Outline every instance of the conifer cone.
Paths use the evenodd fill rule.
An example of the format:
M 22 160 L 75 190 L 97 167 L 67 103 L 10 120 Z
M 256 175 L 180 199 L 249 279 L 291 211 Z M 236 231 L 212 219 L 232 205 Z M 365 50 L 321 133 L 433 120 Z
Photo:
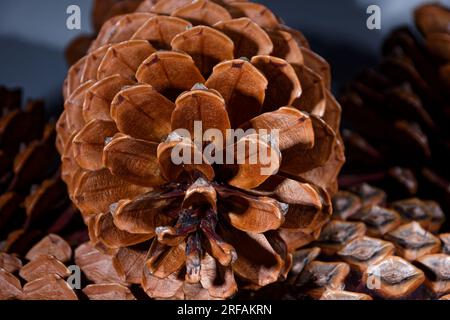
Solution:
M 341 183 L 347 186 L 364 181 L 372 183 L 386 190 L 390 196 L 398 199 L 415 196 L 437 200 L 448 213 L 450 206 L 450 133 L 448 123 L 450 119 L 450 31 L 448 27 L 450 23 L 450 10 L 437 4 L 430 4 L 418 8 L 415 13 L 416 25 L 422 36 L 406 27 L 395 30 L 386 40 L 383 50 L 382 63 L 377 67 L 363 72 L 345 91 L 340 101 L 343 107 L 343 115 L 345 126 L 343 138 L 347 147 L 347 161 Z
M 87 237 L 87 229 L 82 222 L 76 209 L 71 205 L 65 185 L 59 176 L 60 161 L 55 146 L 56 133 L 53 121 L 46 122 L 44 104 L 40 101 L 29 101 L 25 108 L 21 108 L 21 89 L 12 90 L 0 87 L 0 106 L 2 116 L 0 120 L 0 153 L 1 157 L 0 174 L 0 300 L 11 299 L 50 299 L 53 293 L 53 299 L 64 299 L 71 296 L 60 277 L 67 274 L 67 270 L 56 258 L 65 261 L 56 251 L 51 253 L 57 257 L 38 258 L 39 248 L 66 243 L 63 247 L 71 249 L 67 242 L 55 234 L 40 244 L 36 244 L 50 233 L 57 233 L 66 238 L 72 245 L 83 243 Z M 25 266 L 24 262 L 37 260 Z
M 145 299 L 146 295 L 139 288 L 129 287 L 126 281 L 126 275 L 114 266 L 115 261 L 113 257 L 100 252 L 89 243 L 85 243 L 78 246 L 71 244 L 58 235 L 49 234 L 42 238 L 23 255 L 7 253 L 0 253 L 0 300 L 128 300 Z
M 239 298 L 246 299 L 306 299 L 339 300 L 406 299 L 428 300 L 445 298 L 450 292 L 450 258 L 448 249 L 449 235 L 441 232 L 445 216 L 437 202 L 420 200 L 415 198 L 391 202 L 387 202 L 387 195 L 383 190 L 364 184 L 347 191 L 339 191 L 333 199 L 334 212 L 331 220 L 323 229 L 321 235 L 317 241 L 294 253 L 292 270 L 285 282 L 266 287 L 255 293 L 243 292 Z
M 104 23 L 115 16 L 121 15 L 134 12 L 141 4 L 144 0 L 94 0 L 93 4 L 92 13 L 92 18 L 91 18 L 94 30 L 97 34 L 100 30 Z M 156 1 L 151 1 L 154 2 L 156 3 Z
M 94 0 L 92 10 L 91 17 L 92 27 L 94 31 L 93 35 L 82 34 L 71 41 L 65 51 L 66 60 L 69 66 L 71 66 L 84 56 L 86 55 L 90 46 L 103 25 L 106 21 L 115 16 L 121 15 L 134 12 L 142 2 L 142 0 Z
M 62 156 L 62 177 L 68 187 L 70 197 L 81 212 L 89 228 L 91 241 L 96 247 L 113 256 L 124 269 L 128 283 L 140 284 L 151 298 L 222 299 L 232 297 L 240 287 L 255 289 L 282 279 L 290 269 L 293 251 L 315 240 L 331 214 L 331 197 L 337 190 L 337 176 L 344 161 L 343 146 L 339 135 L 340 107 L 330 92 L 330 69 L 328 64 L 311 50 L 302 34 L 283 25 L 269 9 L 259 4 L 243 1 L 162 0 L 143 2 L 134 13 L 114 17 L 104 23 L 88 54 L 71 67 L 64 85 L 65 110 L 57 124 L 57 146 Z M 170 155 L 173 149 L 181 147 L 202 159 L 202 146 L 173 132 L 180 128 L 192 134 L 194 121 L 202 121 L 203 131 L 212 128 L 224 133 L 231 128 L 280 130 L 279 147 L 256 134 L 231 143 L 231 148 L 253 145 L 271 151 L 271 175 L 262 174 L 260 169 L 268 165 L 246 161 L 239 165 L 211 165 L 204 157 L 200 164 L 178 165 L 172 162 Z
M 68 236 L 79 227 L 83 227 L 82 219 L 78 217 L 77 210 L 72 207 L 65 185 L 59 176 L 60 161 L 55 146 L 56 133 L 54 121 L 46 122 L 44 106 L 43 102 L 30 100 L 23 109 L 21 105 L 21 89 L 12 90 L 0 87 L 0 105 L 2 117 L 0 121 L 0 251 L 23 255 L 41 238 L 49 232 L 59 233 Z

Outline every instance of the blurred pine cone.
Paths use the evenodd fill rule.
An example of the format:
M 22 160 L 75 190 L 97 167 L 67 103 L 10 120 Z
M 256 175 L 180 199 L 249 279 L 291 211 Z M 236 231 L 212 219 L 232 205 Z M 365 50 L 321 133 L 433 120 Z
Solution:
M 330 70 L 327 62 L 311 51 L 301 33 L 284 26 L 270 10 L 259 4 L 242 1 L 210 1 L 160 0 L 143 2 L 136 13 L 113 17 L 104 24 L 86 56 L 72 66 L 64 85 L 65 109 L 57 125 L 57 145 L 62 157 L 62 178 L 67 183 L 70 196 L 82 213 L 89 228 L 91 240 L 97 247 L 110 254 L 126 269 L 128 283 L 141 284 L 148 295 L 155 298 L 221 299 L 233 296 L 239 287 L 259 288 L 284 277 L 291 267 L 291 252 L 316 239 L 331 213 L 331 197 L 337 190 L 337 176 L 344 161 L 343 148 L 339 134 L 340 107 L 330 92 Z M 280 149 L 257 135 L 247 136 L 231 147 L 252 145 L 271 150 L 272 176 L 262 175 L 260 169 L 266 165 L 245 161 L 240 165 L 211 165 L 203 159 L 202 164 L 175 166 L 170 157 L 172 150 L 181 146 L 195 155 L 200 153 L 199 146 L 172 131 L 182 128 L 192 133 L 195 120 L 202 121 L 203 131 L 213 127 L 224 133 L 231 128 L 280 129 Z M 140 262 L 130 266 L 129 260 Z
M 46 122 L 44 105 L 43 101 L 30 101 L 21 109 L 21 89 L 11 90 L 0 86 L 0 108 L 2 116 L 0 122 L 0 252 L 8 252 L 23 255 L 43 236 L 50 232 L 58 233 L 68 236 L 79 227 L 83 227 L 82 220 L 78 217 L 77 210 L 71 207 L 70 200 L 67 194 L 66 187 L 59 176 L 60 161 L 55 146 L 56 133 L 53 121 Z
M 343 107 L 343 115 L 346 128 L 343 132 L 343 138 L 346 144 L 348 161 L 344 170 L 346 174 L 342 179 L 342 184 L 347 186 L 364 181 L 369 181 L 385 189 L 391 197 L 399 199 L 403 197 L 417 196 L 437 200 L 446 211 L 450 211 L 450 132 L 448 124 L 450 117 L 450 23 L 450 10 L 437 4 L 421 6 L 415 12 L 416 25 L 423 37 L 417 36 L 415 31 L 405 27 L 394 31 L 387 39 L 384 45 L 382 62 L 378 67 L 364 72 L 348 87 L 340 100 Z

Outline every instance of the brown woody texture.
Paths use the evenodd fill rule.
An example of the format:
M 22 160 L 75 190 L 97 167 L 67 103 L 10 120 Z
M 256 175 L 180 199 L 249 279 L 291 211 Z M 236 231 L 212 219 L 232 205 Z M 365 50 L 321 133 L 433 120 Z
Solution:
M 88 243 L 83 244 L 77 247 L 74 243 L 70 244 L 61 237 L 55 234 L 48 234 L 33 245 L 26 254 L 20 255 L 13 253 L 0 253 L 0 300 L 133 300 L 147 296 L 136 288 L 127 286 L 124 273 L 116 272 L 113 265 L 114 261 L 113 257 L 100 252 Z M 79 269 L 76 274 L 72 268 L 76 265 Z
M 235 299 L 284 299 L 359 300 L 386 299 L 448 299 L 450 292 L 450 279 L 448 271 L 450 264 L 450 234 L 437 234 L 443 222 L 443 213 L 435 202 L 416 199 L 408 199 L 387 203 L 387 195 L 381 190 L 365 184 L 337 193 L 333 200 L 335 211 L 331 220 L 325 227 L 319 239 L 308 246 L 293 253 L 293 266 L 286 281 L 268 285 L 257 292 L 242 290 Z M 141 287 L 128 281 L 130 276 L 127 265 L 121 265 L 118 259 L 95 248 L 90 242 L 80 245 L 70 244 L 57 235 L 51 234 L 39 240 L 25 255 L 0 253 L 0 299 L 64 300 L 62 299 L 121 300 L 148 299 Z M 71 289 L 70 269 L 71 264 L 80 267 L 82 279 L 80 288 Z M 132 255 L 128 261 L 128 265 L 136 262 L 138 255 Z
M 62 235 L 72 247 L 87 240 L 87 231 L 76 209 L 72 208 L 65 186 L 59 175 L 60 162 L 55 145 L 56 134 L 54 121 L 46 121 L 43 102 L 30 99 L 22 109 L 21 103 L 22 97 L 20 89 L 11 89 L 0 87 L 0 212 L 0 300 L 23 298 L 22 285 L 39 277 L 55 274 L 66 274 L 54 259 L 48 258 L 37 259 L 34 263 L 26 266 L 22 273 L 21 268 L 27 260 L 34 260 L 38 257 L 37 250 L 29 251 L 35 245 L 48 233 L 56 233 Z M 38 284 L 46 287 L 47 281 L 34 283 L 35 289 Z M 48 253 L 62 259 L 58 253 L 50 250 Z M 52 246 L 52 242 L 46 241 L 40 247 L 47 245 Z M 33 267 L 37 269 L 33 276 L 30 272 Z M 53 298 L 57 299 L 58 292 L 54 292 Z M 55 234 L 51 239 L 60 239 Z M 36 300 L 45 296 L 34 296 Z M 64 239 L 66 247 L 71 249 Z
M 382 190 L 366 184 L 354 186 L 351 190 L 338 192 L 333 199 L 334 213 L 331 221 L 326 224 L 319 239 L 308 246 L 294 253 L 292 270 L 285 282 L 270 285 L 257 292 L 240 292 L 239 299 L 297 299 L 343 300 L 404 299 L 422 300 L 447 299 L 450 292 L 450 278 L 449 233 L 438 234 L 444 221 L 444 214 L 437 202 L 420 200 L 416 198 L 387 202 L 387 194 Z
M 0 252 L 13 252 L 20 255 L 24 255 L 32 245 L 49 231 L 67 236 L 78 226 L 82 226 L 81 220 L 71 206 L 64 183 L 59 176 L 60 161 L 55 145 L 56 134 L 55 121 L 46 121 L 44 102 L 37 100 L 29 100 L 23 108 L 21 105 L 22 97 L 20 89 L 8 89 L 0 86 L 0 233 Z

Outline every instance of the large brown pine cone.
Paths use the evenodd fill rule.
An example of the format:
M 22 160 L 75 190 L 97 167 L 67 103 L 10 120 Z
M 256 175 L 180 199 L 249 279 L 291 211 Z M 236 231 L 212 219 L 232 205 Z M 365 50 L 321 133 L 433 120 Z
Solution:
M 450 207 L 450 132 L 448 124 L 450 120 L 450 31 L 450 10 L 436 4 L 419 7 L 415 14 L 416 26 L 424 37 L 417 36 L 415 31 L 405 27 L 395 30 L 387 39 L 384 46 L 382 62 L 378 67 L 364 72 L 347 88 L 341 100 L 346 127 L 343 134 L 347 149 L 348 161 L 344 171 L 355 176 L 346 176 L 342 180 L 347 186 L 357 180 L 370 181 L 388 190 L 390 195 L 397 198 L 413 196 L 435 199 L 448 211 Z
M 71 67 L 64 86 L 65 110 L 57 125 L 57 145 L 62 157 L 62 176 L 68 187 L 70 197 L 82 213 L 89 227 L 91 240 L 96 246 L 113 255 L 126 269 L 129 283 L 141 283 L 148 295 L 155 298 L 227 298 L 236 293 L 238 285 L 256 288 L 275 282 L 286 275 L 291 265 L 291 252 L 316 239 L 331 213 L 331 197 L 337 190 L 337 176 L 344 161 L 343 148 L 339 135 L 340 107 L 330 92 L 330 68 L 323 59 L 311 51 L 301 33 L 284 26 L 270 10 L 259 4 L 244 1 L 162 0 L 155 3 L 145 0 L 136 13 L 113 17 L 104 24 L 86 56 Z M 271 151 L 272 174 L 260 173 L 267 165 L 246 160 L 240 165 L 212 165 L 204 159 L 197 165 L 175 165 L 170 156 L 174 148 L 182 147 L 202 159 L 201 146 L 172 132 L 178 128 L 193 133 L 193 121 L 202 121 L 203 131 L 213 128 L 225 133 L 231 128 L 280 130 L 279 147 L 255 133 L 232 143 L 231 150 L 238 146 L 256 146 Z M 224 148 L 226 156 L 230 148 Z

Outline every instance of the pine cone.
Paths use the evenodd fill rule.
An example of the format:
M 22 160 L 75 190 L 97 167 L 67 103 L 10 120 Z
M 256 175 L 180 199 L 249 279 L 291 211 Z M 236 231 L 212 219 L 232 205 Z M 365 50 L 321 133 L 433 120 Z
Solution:
M 325 61 L 310 50 L 302 34 L 283 25 L 273 13 L 262 5 L 250 2 L 162 0 L 153 5 L 153 1 L 144 1 L 136 13 L 113 17 L 104 24 L 87 55 L 70 68 L 64 87 L 65 109 L 57 125 L 57 146 L 62 156 L 62 178 L 67 184 L 71 199 L 81 211 L 89 227 L 91 240 L 97 247 L 114 256 L 126 271 L 128 283 L 141 284 L 148 295 L 154 298 L 220 299 L 233 296 L 239 287 L 258 288 L 282 279 L 290 269 L 291 252 L 316 239 L 331 213 L 331 197 L 337 190 L 336 178 L 344 160 L 343 147 L 339 134 L 340 107 L 330 92 L 330 69 Z M 221 149 L 211 139 L 202 145 L 180 135 L 178 129 L 193 134 L 195 121 L 202 121 L 203 131 L 214 129 L 226 134 L 229 128 L 280 130 L 279 148 L 258 134 L 246 136 Z M 203 148 L 213 146 L 225 152 L 214 154 L 223 159 L 240 145 L 247 151 L 252 146 L 269 150 L 272 167 L 268 175 L 260 173 L 267 165 L 246 160 L 241 164 L 213 165 L 203 157 Z M 175 164 L 170 156 L 177 147 L 200 160 L 197 164 Z
M 344 118 L 349 127 L 342 134 L 347 147 L 348 162 L 345 169 L 346 174 L 342 179 L 342 184 L 348 186 L 363 181 L 374 183 L 388 191 L 391 197 L 399 198 L 415 196 L 437 200 L 447 212 L 450 208 L 450 173 L 448 165 L 450 161 L 450 132 L 447 124 L 450 119 L 449 73 L 450 69 L 450 32 L 448 28 L 450 21 L 450 10 L 435 4 L 420 7 L 416 10 L 415 17 L 417 26 L 424 38 L 417 37 L 413 31 L 406 28 L 399 28 L 388 37 L 384 45 L 382 62 L 377 68 L 365 71 L 348 87 L 340 101 L 343 106 Z
M 44 115 L 44 104 L 40 101 L 28 101 L 25 110 L 21 108 L 21 90 L 10 90 L 0 86 L 0 105 L 2 117 L 0 121 L 0 153 L 1 157 L 0 176 L 0 300 L 9 299 L 45 299 L 50 297 L 44 294 L 53 294 L 53 299 L 63 299 L 70 296 L 64 283 L 56 273 L 67 272 L 61 263 L 52 257 L 38 258 L 37 252 L 39 247 L 57 245 L 65 241 L 56 235 L 52 235 L 53 242 L 47 240 L 35 246 L 47 233 L 56 233 L 62 235 L 73 245 L 85 242 L 87 233 L 77 210 L 71 206 L 64 183 L 59 177 L 58 169 L 60 164 L 54 143 L 56 136 L 55 126 L 52 121 L 46 122 Z M 33 261 L 37 260 L 22 268 L 23 261 L 28 260 Z M 31 285 L 22 286 L 28 280 Z M 63 259 L 54 252 L 58 259 Z M 43 275 L 44 280 L 37 276 Z M 17 257 L 27 257 L 22 260 Z
M 334 212 L 332 220 L 324 227 L 319 239 L 308 247 L 294 253 L 292 270 L 286 282 L 269 286 L 256 293 L 243 293 L 241 298 L 260 299 L 281 299 L 361 300 L 384 299 L 444 299 L 450 292 L 450 257 L 448 253 L 449 234 L 436 235 L 444 221 L 444 215 L 438 204 L 432 201 L 425 201 L 417 199 L 409 199 L 386 203 L 386 192 L 363 183 L 349 191 L 340 191 L 333 199 Z
M 21 108 L 21 90 L 11 90 L 0 87 L 0 104 L 2 115 L 0 122 L 0 246 L 0 252 L 8 252 L 23 255 L 43 236 L 49 232 L 57 233 L 68 237 L 79 227 L 83 227 L 82 221 L 79 217 L 76 209 L 72 209 L 65 185 L 59 176 L 59 170 L 60 163 L 55 145 L 56 134 L 54 122 L 45 120 L 44 104 L 40 101 L 29 101 L 24 109 Z
M 95 32 L 98 33 L 105 22 L 114 17 L 120 15 L 134 12 L 141 4 L 144 0 L 95 0 L 93 4 L 92 15 L 92 22 Z M 157 1 L 148 1 L 151 3 Z
M 68 66 L 71 66 L 87 54 L 87 52 L 92 43 L 95 38 L 94 36 L 82 34 L 75 38 L 69 43 L 65 49 L 65 58 Z
M 94 31 L 94 35 L 81 34 L 81 35 L 73 39 L 67 46 L 65 50 L 65 55 L 68 65 L 70 66 L 86 55 L 97 34 L 105 22 L 116 16 L 134 12 L 143 1 L 141 0 L 94 0 L 93 4 L 91 21 Z M 152 3 L 149 0 L 148 3 Z
M 50 234 L 40 239 L 25 255 L 0 253 L 0 300 L 119 300 L 132 300 L 146 295 L 135 288 L 127 287 L 124 273 L 117 272 L 114 266 L 114 260 L 111 256 L 101 253 L 88 243 L 83 244 L 78 247 L 71 245 L 62 238 L 54 234 Z

